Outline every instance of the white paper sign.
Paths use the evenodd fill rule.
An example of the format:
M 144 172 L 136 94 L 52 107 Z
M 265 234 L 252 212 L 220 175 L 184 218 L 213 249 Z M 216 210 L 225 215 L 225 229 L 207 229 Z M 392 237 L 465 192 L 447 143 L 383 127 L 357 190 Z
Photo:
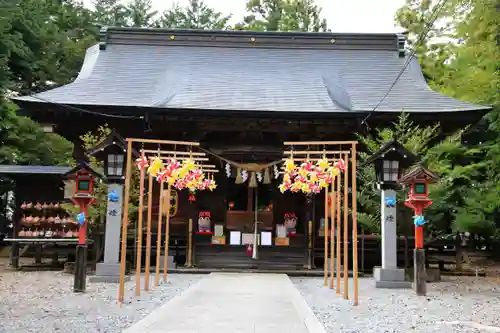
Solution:
M 239 231 L 230 231 L 230 245 L 241 245 L 241 232 Z
M 261 245 L 264 246 L 271 246 L 272 244 L 272 232 L 261 232 Z

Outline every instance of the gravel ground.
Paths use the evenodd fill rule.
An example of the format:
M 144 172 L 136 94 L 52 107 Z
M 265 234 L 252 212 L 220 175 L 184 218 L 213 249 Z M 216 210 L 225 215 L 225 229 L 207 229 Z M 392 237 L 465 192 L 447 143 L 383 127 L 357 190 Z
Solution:
M 375 289 L 373 279 L 366 278 L 359 280 L 359 307 L 354 307 L 350 301 L 344 300 L 342 296 L 337 296 L 335 292 L 323 286 L 323 278 L 296 278 L 292 279 L 318 318 L 325 326 L 327 332 L 334 333 L 376 333 L 457 333 L 500 332 L 500 280 L 496 279 L 460 277 L 461 278 L 446 278 L 441 283 L 428 284 L 427 297 L 417 297 L 412 290 L 401 290 Z M 350 280 L 350 296 L 352 296 L 352 280 Z
M 160 285 L 159 289 L 146 293 L 142 291 L 141 297 L 135 297 L 135 280 L 127 282 L 125 292 L 125 303 L 121 308 L 117 303 L 118 284 L 87 283 L 87 292 L 83 294 L 76 294 L 72 292 L 73 276 L 57 272 L 0 272 L 0 333 L 28 333 L 32 332 L 43 333 L 55 332 L 60 333 L 117 333 L 151 313 L 154 309 L 182 292 L 201 279 L 204 275 L 178 274 L 169 274 L 168 282 Z

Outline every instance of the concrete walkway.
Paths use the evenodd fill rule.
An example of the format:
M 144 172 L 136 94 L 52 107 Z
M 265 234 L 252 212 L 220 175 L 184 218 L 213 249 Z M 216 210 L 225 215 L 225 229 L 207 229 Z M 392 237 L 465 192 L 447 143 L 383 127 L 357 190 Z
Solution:
M 131 327 L 123 331 L 123 333 L 294 333 L 325 333 L 325 331 L 299 292 L 287 276 L 283 274 L 212 273 L 182 294 L 168 302 L 148 316 Z

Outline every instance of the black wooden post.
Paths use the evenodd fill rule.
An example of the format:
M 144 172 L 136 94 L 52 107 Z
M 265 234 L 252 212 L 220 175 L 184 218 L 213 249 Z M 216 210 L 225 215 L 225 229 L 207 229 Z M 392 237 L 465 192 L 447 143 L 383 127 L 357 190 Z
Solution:
M 17 269 L 20 267 L 19 266 L 20 246 L 18 242 L 13 242 L 11 247 L 10 260 L 10 266 L 13 268 Z
M 74 278 L 74 289 L 73 287 L 74 292 L 86 292 L 86 280 L 87 258 L 87 244 L 79 244 L 76 248 L 76 252 L 74 272 L 75 273 Z
M 417 296 L 426 296 L 426 282 L 425 253 L 425 249 L 414 249 L 414 285 Z

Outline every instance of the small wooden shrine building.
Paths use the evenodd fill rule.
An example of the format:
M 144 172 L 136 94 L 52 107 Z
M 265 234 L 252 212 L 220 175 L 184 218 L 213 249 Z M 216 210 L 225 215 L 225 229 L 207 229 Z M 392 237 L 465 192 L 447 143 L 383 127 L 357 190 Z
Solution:
M 220 170 L 216 176 L 219 187 L 215 192 L 200 195 L 196 202 L 197 210 L 211 212 L 212 225 L 221 224 L 227 229 L 251 232 L 256 196 L 265 228 L 273 231 L 276 224 L 282 224 L 285 214 L 294 213 L 298 220 L 296 241 L 289 243 L 302 263 L 305 245 L 304 196 L 279 192 L 277 179 L 253 188 L 244 184 L 235 184 L 235 167 L 226 176 L 224 159 L 240 163 L 266 164 L 283 158 L 283 141 L 354 140 L 356 133 L 376 128 L 396 119 L 401 111 L 410 113 L 413 120 L 421 124 L 440 122 L 445 133 L 478 120 L 488 108 L 450 98 L 430 89 L 426 83 L 417 60 L 413 58 L 395 85 L 395 80 L 407 60 L 404 36 L 396 34 L 374 34 L 177 30 L 126 28 L 106 28 L 101 31 L 100 42 L 88 49 L 79 76 L 71 83 L 36 95 L 14 98 L 24 113 L 40 123 L 53 124 L 57 132 L 76 143 L 79 136 L 105 122 L 124 137 L 143 137 L 200 142 L 202 148 L 217 156 L 214 160 Z M 187 195 L 181 194 L 177 213 L 172 219 L 173 229 L 184 235 L 189 202 Z M 226 251 L 244 252 L 239 247 L 222 246 L 209 248 L 215 258 L 209 265 L 229 265 L 220 254 Z M 317 238 L 323 208 L 317 203 L 314 216 L 315 234 Z M 235 261 L 235 265 L 251 266 L 250 261 Z M 282 254 L 284 246 L 277 251 Z

